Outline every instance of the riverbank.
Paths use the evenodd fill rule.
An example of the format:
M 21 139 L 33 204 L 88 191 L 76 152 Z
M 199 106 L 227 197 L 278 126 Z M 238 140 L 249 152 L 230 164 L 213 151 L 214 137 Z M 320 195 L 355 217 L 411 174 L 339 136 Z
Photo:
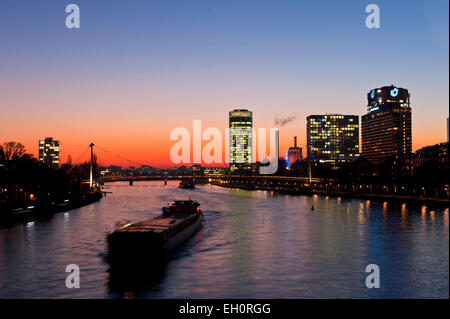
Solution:
M 55 203 L 57 202 L 50 203 L 46 205 L 31 205 L 27 207 L 19 208 L 13 208 L 6 211 L 0 212 L 0 225 L 36 218 L 47 218 L 52 216 L 53 214 L 78 208 L 91 204 L 100 200 L 105 194 L 101 191 L 95 191 L 95 192 L 76 194 L 61 202 Z
M 211 182 L 212 185 L 228 188 L 236 188 L 246 190 L 259 190 L 275 192 L 281 194 L 294 195 L 308 195 L 306 196 L 318 195 L 334 197 L 345 199 L 355 198 L 368 199 L 391 201 L 413 202 L 416 203 L 430 204 L 449 207 L 449 199 L 442 198 L 422 197 L 418 197 L 406 195 L 392 194 L 381 194 L 367 193 L 353 192 L 330 190 L 316 189 L 308 187 L 303 187 L 295 189 L 288 189 L 280 187 L 262 187 L 264 186 L 249 187 L 246 185 L 227 184 L 214 182 Z

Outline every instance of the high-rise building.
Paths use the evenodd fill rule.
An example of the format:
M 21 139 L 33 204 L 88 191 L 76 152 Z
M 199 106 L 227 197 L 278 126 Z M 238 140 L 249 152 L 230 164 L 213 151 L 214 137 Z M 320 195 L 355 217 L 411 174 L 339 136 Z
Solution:
M 59 166 L 59 141 L 55 140 L 51 137 L 48 137 L 43 140 L 39 140 L 39 161 L 45 163 L 51 167 L 56 168 L 60 167 Z
M 367 95 L 368 101 L 367 109 L 368 113 L 362 117 L 362 156 L 374 162 L 382 162 L 392 156 L 397 157 L 412 153 L 411 107 L 410 109 L 410 94 L 408 90 L 391 85 L 371 90 Z
M 333 163 L 350 161 L 359 158 L 359 117 L 355 115 L 325 114 L 327 115 L 312 115 L 307 117 L 307 149 L 308 155 L 312 161 L 328 162 Z
M 229 123 L 230 145 L 229 143 L 230 169 L 231 173 L 238 171 L 241 172 L 251 172 L 252 168 L 252 112 L 245 109 L 237 109 L 229 112 Z
M 287 168 L 291 168 L 292 164 L 293 164 L 298 161 L 302 161 L 303 160 L 302 153 L 302 148 L 298 147 L 297 146 L 297 136 L 295 136 L 294 139 L 294 146 L 289 148 L 289 149 L 286 153 L 286 164 Z

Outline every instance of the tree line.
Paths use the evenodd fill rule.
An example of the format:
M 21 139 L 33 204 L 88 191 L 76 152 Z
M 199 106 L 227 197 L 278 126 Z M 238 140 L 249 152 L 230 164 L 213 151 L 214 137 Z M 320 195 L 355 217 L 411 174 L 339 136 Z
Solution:
M 45 206 L 52 202 L 56 202 L 63 201 L 73 194 L 78 194 L 83 191 L 82 186 L 82 180 L 89 179 L 90 163 L 86 162 L 74 165 L 70 162 L 62 165 L 58 168 L 53 168 L 35 158 L 32 154 L 29 154 L 23 144 L 16 142 L 5 142 L 0 147 L 0 210 L 10 209 L 17 207 L 23 207 L 27 205 Z M 94 173 L 97 174 L 98 168 L 97 162 L 95 158 L 94 165 Z

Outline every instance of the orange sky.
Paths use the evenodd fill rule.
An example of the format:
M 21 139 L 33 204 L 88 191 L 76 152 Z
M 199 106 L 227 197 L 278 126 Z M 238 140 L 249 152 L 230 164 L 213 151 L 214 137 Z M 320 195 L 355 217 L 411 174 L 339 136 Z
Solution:
M 280 129 L 280 156 L 284 155 L 297 135 L 299 146 L 305 146 L 306 116 L 314 114 L 336 113 L 362 116 L 366 112 L 367 94 L 371 89 L 393 84 L 411 90 L 413 150 L 447 140 L 446 122 L 449 104 L 448 1 L 419 2 L 405 10 L 403 3 L 387 3 L 381 29 L 366 29 L 364 8 L 351 2 L 289 1 L 282 6 L 276 1 L 234 1 L 213 1 L 189 3 L 185 1 L 158 1 L 142 2 L 138 7 L 127 2 L 109 1 L 107 8 L 96 1 L 81 1 L 83 7 L 82 28 L 75 30 L 64 26 L 65 12 L 57 1 L 36 2 L 0 1 L 0 142 L 15 141 L 23 143 L 30 152 L 37 156 L 39 139 L 51 136 L 61 141 L 61 162 L 65 162 L 69 154 L 75 161 L 91 142 L 106 150 L 139 163 L 160 167 L 172 166 L 169 153 L 174 142 L 169 140 L 171 129 L 184 127 L 192 131 L 192 120 L 201 120 L 204 127 L 217 127 L 223 132 L 228 125 L 228 112 L 239 107 L 253 111 L 254 127 L 274 127 L 274 118 L 296 116 L 295 120 Z M 102 164 L 135 165 L 97 149 L 99 159 Z
M 117 126 L 111 129 L 106 126 L 97 127 L 94 123 L 90 129 L 70 132 L 60 130 L 60 134 L 52 135 L 61 141 L 61 163 L 66 162 L 69 154 L 73 161 L 77 160 L 91 141 L 98 145 L 95 150 L 102 165 L 136 166 L 142 164 L 158 167 L 168 167 L 175 166 L 170 160 L 170 149 L 177 142 L 169 140 L 171 128 L 162 126 L 158 128 L 156 122 L 149 131 L 146 126 L 138 125 L 131 131 L 127 130 L 125 135 L 123 132 L 127 126 Z M 305 147 L 306 141 L 305 129 L 300 126 L 306 126 L 303 120 L 295 120 L 280 129 L 280 156 L 284 156 L 287 149 L 293 145 L 293 135 L 298 136 L 298 143 L 300 147 Z M 446 140 L 445 126 L 441 125 L 431 125 L 430 130 L 425 132 L 415 125 L 413 129 L 413 149 L 415 150 L 424 146 L 439 143 Z M 22 142 L 26 147 L 28 151 L 36 156 L 38 147 L 36 132 L 32 130 L 27 131 L 19 125 L 11 129 L 12 134 L 3 141 L 15 140 Z M 14 138 L 14 130 L 21 131 L 22 139 Z M 47 137 L 47 129 L 40 129 L 40 137 Z M 91 138 L 89 132 L 95 132 L 95 139 Z M 88 160 L 88 152 L 80 161 Z M 192 124 L 186 127 L 192 134 Z M 275 127 L 270 121 L 267 126 Z M 123 159 L 133 160 L 136 164 Z M 224 125 L 220 130 L 224 134 Z M 203 146 L 209 142 L 203 141 Z M 302 150 L 305 157 L 306 150 Z M 214 164 L 211 166 L 222 166 Z M 204 124 L 203 129 L 207 128 Z

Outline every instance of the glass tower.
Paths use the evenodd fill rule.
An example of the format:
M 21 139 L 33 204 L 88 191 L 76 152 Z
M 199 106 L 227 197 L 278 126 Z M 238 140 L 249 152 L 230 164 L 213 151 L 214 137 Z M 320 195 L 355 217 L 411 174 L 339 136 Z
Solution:
M 252 168 L 252 112 L 245 109 L 236 109 L 229 112 L 229 131 L 230 141 L 229 145 L 230 167 L 230 172 L 233 173 L 235 172 L 250 173 Z
M 312 115 L 307 117 L 307 153 L 312 161 L 328 162 L 333 163 L 350 161 L 359 158 L 359 117 L 355 115 L 325 114 L 327 115 Z
M 367 109 L 368 113 L 362 117 L 362 156 L 374 162 L 382 162 L 388 158 L 394 156 L 399 156 L 412 153 L 412 139 L 411 120 L 410 95 L 408 90 L 391 85 L 371 90 L 367 95 L 368 101 Z

